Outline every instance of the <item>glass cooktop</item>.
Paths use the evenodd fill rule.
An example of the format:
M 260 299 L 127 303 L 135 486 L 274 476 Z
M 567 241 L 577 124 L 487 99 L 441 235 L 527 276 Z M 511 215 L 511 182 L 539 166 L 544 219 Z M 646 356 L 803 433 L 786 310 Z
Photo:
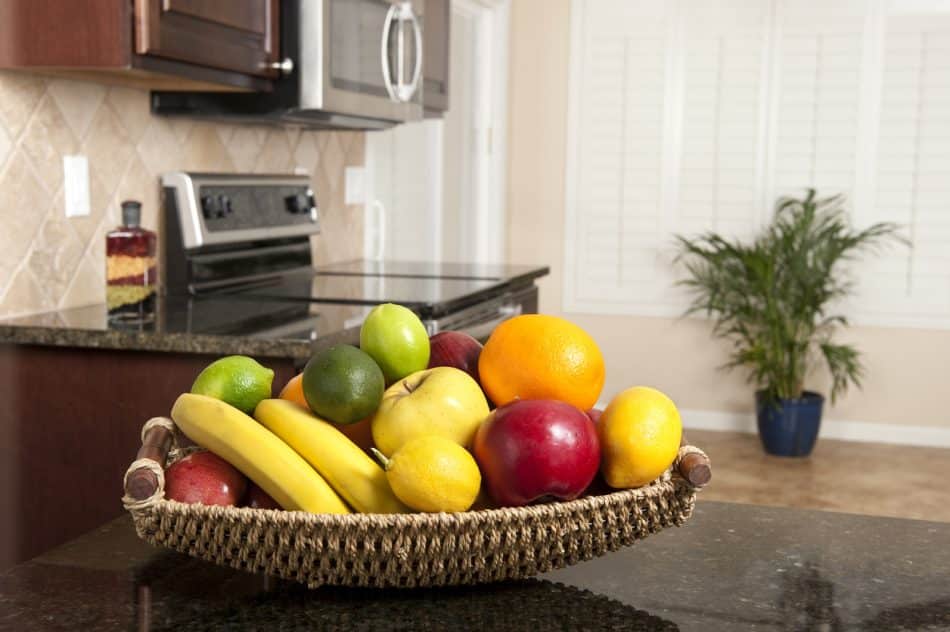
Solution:
M 240 293 L 245 297 L 258 297 L 273 300 L 360 305 L 374 305 L 387 302 L 398 303 L 414 309 L 424 318 L 436 317 L 503 292 L 508 281 L 499 279 L 441 278 L 398 276 L 376 276 L 360 274 L 331 274 L 322 272 L 314 274 L 307 273 L 285 277 L 283 280 L 259 284 Z

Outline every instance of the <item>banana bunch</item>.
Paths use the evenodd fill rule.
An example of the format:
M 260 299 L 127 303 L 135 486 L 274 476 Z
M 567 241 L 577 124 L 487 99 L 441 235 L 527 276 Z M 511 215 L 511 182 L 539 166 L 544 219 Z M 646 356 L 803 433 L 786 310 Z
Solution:
M 193 393 L 184 393 L 174 404 L 171 415 L 179 429 L 194 442 L 216 454 L 235 467 L 268 494 L 284 509 L 320 513 L 347 514 L 353 510 L 370 513 L 393 513 L 409 511 L 392 492 L 383 469 L 337 428 L 293 402 L 277 399 L 263 399 L 254 409 L 254 418 L 220 399 Z

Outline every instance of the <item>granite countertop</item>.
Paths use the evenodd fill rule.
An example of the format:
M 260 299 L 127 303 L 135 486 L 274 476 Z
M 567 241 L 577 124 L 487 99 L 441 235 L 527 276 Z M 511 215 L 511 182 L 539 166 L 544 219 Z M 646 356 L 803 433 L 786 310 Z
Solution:
M 0 574 L 0 630 L 189 630 L 196 629 L 485 630 L 607 629 L 640 630 L 913 630 L 950 628 L 950 524 L 702 501 L 683 528 L 666 530 L 624 550 L 528 581 L 466 588 L 381 591 L 325 588 L 311 591 L 302 586 L 214 566 L 168 551 L 155 549 L 137 539 L 129 517 L 123 517 L 42 556 Z
M 473 291 L 528 283 L 548 273 L 548 267 L 509 265 L 485 265 L 417 262 L 378 262 L 358 260 L 322 266 L 312 278 L 324 280 L 338 291 L 341 286 L 348 291 L 347 296 L 333 297 L 332 302 L 310 304 L 302 301 L 286 301 L 287 297 L 267 296 L 265 290 L 255 290 L 259 295 L 219 294 L 203 297 L 159 297 L 152 323 L 115 325 L 109 322 L 105 304 L 66 309 L 0 321 L 0 343 L 52 346 L 226 355 L 233 354 L 306 360 L 316 348 L 342 343 L 357 344 L 360 324 L 371 306 L 358 304 L 361 293 L 367 292 L 365 278 L 390 279 L 390 291 L 402 290 L 400 302 L 430 300 L 429 294 L 442 280 L 447 287 L 468 280 Z M 323 297 L 320 284 L 307 277 L 300 289 L 293 285 L 293 296 L 314 292 Z M 377 290 L 386 283 L 369 284 Z
M 305 360 L 310 357 L 316 347 L 342 343 L 357 344 L 361 320 L 369 308 L 352 305 L 276 305 L 275 315 L 269 319 L 257 319 L 247 326 L 215 326 L 214 317 L 208 318 L 203 314 L 240 311 L 249 305 L 246 301 L 239 302 L 222 299 L 196 301 L 161 299 L 158 304 L 155 318 L 152 323 L 115 325 L 109 322 L 105 304 L 66 309 L 0 321 L 0 343 L 49 346 L 223 355 L 239 354 L 257 357 L 274 357 Z M 311 336 L 309 330 L 291 331 L 287 325 L 310 320 L 316 335 Z M 299 313 L 288 313 L 288 307 Z

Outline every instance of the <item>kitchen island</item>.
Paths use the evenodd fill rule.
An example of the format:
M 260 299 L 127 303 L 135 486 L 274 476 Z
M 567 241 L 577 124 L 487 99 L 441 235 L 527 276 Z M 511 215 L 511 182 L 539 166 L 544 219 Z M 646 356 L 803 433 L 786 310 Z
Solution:
M 257 630 L 268 629 L 393 630 L 575 630 L 913 630 L 950 628 L 950 524 L 700 501 L 692 518 L 681 528 L 668 529 L 624 550 L 528 581 L 484 586 L 420 590 L 307 589 L 300 585 L 232 570 L 152 547 L 137 539 L 130 518 L 123 517 L 0 575 L 0 630 Z
M 117 489 L 139 445 L 141 425 L 152 416 L 167 415 L 177 395 L 188 390 L 199 372 L 216 358 L 234 354 L 249 355 L 274 371 L 274 394 L 303 367 L 314 351 L 343 343 L 358 344 L 361 322 L 376 303 L 397 302 L 412 307 L 433 327 L 464 328 L 476 335 L 486 335 L 496 323 L 517 313 L 537 311 L 536 279 L 548 273 L 547 267 L 413 262 L 380 262 L 357 260 L 302 270 L 275 284 L 265 278 L 239 291 L 228 286 L 198 295 L 169 295 L 158 300 L 150 323 L 110 323 L 105 304 L 73 308 L 0 321 L 0 382 L 11 391 L 0 402 L 0 570 L 30 558 L 119 515 L 121 509 L 104 490 Z

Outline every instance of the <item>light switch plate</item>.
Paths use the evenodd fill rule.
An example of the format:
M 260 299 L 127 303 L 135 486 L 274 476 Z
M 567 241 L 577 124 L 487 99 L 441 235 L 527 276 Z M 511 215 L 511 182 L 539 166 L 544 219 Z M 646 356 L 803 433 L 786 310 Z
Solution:
M 64 171 L 64 187 L 65 213 L 66 217 L 81 217 L 90 215 L 90 201 L 88 161 L 85 155 L 65 155 L 63 159 Z
M 344 203 L 347 205 L 360 205 L 365 204 L 365 167 L 345 167 L 345 186 Z

